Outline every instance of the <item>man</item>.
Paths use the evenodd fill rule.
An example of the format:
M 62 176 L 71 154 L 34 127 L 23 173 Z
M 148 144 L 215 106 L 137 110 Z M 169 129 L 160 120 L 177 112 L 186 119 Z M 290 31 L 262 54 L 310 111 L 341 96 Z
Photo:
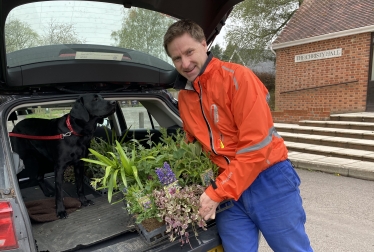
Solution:
M 267 89 L 249 69 L 241 65 L 220 61 L 207 52 L 207 43 L 202 29 L 194 22 L 187 20 L 180 20 L 169 27 L 164 37 L 164 47 L 180 74 L 174 87 L 180 90 L 178 98 L 179 109 L 188 141 L 200 141 L 205 151 L 210 153 L 211 160 L 220 167 L 220 174 L 200 197 L 200 214 L 206 220 L 215 218 L 219 234 L 225 251 L 258 251 L 260 230 L 273 251 L 313 251 L 304 227 L 306 219 L 299 191 L 300 179 L 288 159 L 288 152 L 283 140 L 277 133 L 274 127 L 270 110 L 267 103 L 269 96 Z M 234 206 L 221 212 L 216 215 L 215 211 L 220 202 L 226 199 L 234 199 Z

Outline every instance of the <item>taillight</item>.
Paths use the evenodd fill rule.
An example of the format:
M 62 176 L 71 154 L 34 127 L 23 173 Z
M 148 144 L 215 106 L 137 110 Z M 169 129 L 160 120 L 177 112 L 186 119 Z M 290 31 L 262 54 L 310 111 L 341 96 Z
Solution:
M 9 202 L 4 201 L 0 201 L 0 250 L 2 250 L 18 248 L 18 245 L 15 233 L 15 229 L 13 223 L 13 211 L 11 206 Z

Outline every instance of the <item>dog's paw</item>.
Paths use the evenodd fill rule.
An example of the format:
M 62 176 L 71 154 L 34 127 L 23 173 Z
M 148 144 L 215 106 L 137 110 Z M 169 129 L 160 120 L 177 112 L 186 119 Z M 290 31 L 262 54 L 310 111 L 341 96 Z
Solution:
M 61 219 L 65 219 L 68 218 L 68 215 L 66 211 L 58 211 L 57 213 L 57 217 Z
M 90 200 L 86 200 L 88 199 L 81 201 L 82 205 L 83 206 L 87 206 L 94 205 L 94 202 Z

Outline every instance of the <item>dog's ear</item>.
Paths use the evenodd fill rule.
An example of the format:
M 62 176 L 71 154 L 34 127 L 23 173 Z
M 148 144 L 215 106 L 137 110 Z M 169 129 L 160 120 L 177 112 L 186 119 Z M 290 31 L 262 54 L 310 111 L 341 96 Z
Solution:
M 83 97 L 79 97 L 74 104 L 73 107 L 70 112 L 70 115 L 75 118 L 83 120 L 86 122 L 90 121 L 89 120 L 89 114 L 87 110 L 84 105 L 84 101 Z
M 104 118 L 99 118 L 97 122 L 100 124 L 103 124 L 104 122 Z

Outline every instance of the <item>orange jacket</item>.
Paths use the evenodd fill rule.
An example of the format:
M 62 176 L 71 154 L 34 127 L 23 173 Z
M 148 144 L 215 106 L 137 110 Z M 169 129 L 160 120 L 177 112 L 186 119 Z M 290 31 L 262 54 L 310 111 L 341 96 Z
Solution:
M 191 85 L 180 75 L 174 87 L 180 90 L 178 98 L 179 109 L 188 141 L 198 140 L 202 145 L 204 150 L 210 153 L 211 160 L 220 167 L 220 173 L 216 180 L 217 188 L 207 187 L 206 192 L 211 199 L 217 202 L 227 199 L 233 199 L 238 200 L 241 195 L 252 183 L 261 172 L 276 163 L 286 159 L 288 152 L 283 140 L 275 130 L 268 102 L 269 94 L 267 89 L 251 70 L 241 65 L 221 61 L 210 54 L 200 74 Z

